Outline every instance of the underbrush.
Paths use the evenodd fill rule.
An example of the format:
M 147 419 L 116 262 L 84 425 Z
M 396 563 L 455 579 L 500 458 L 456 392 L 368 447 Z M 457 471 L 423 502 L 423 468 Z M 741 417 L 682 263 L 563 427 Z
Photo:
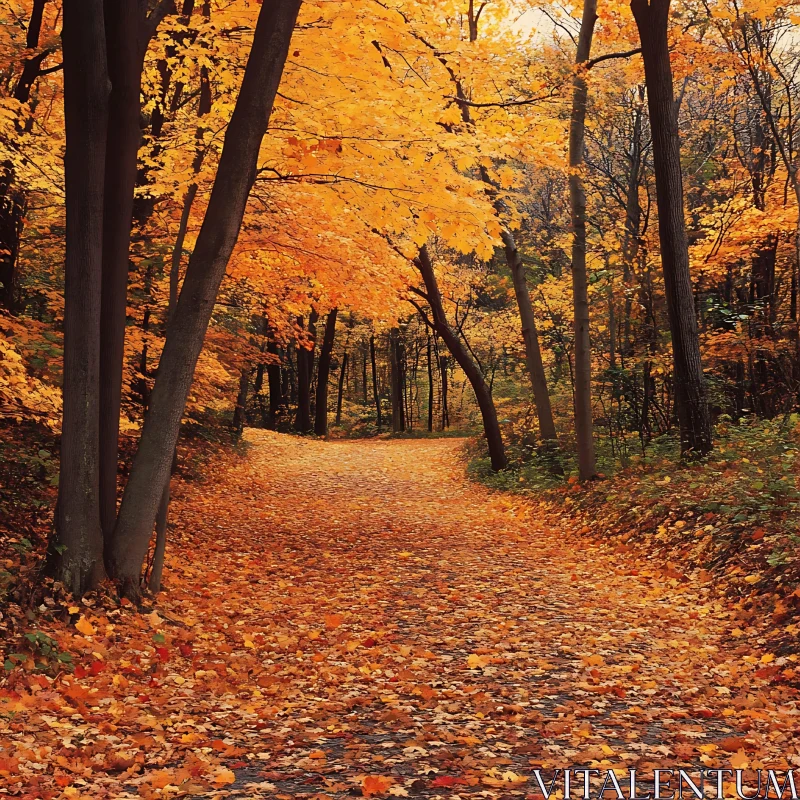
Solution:
M 471 440 L 465 449 L 470 477 L 495 489 L 536 499 L 559 510 L 566 510 L 587 537 L 617 540 L 623 548 L 641 546 L 649 560 L 660 561 L 679 578 L 693 571 L 699 578 L 710 580 L 724 592 L 740 601 L 744 614 L 772 613 L 774 629 L 793 650 L 792 640 L 800 631 L 800 594 L 800 491 L 798 455 L 800 451 L 800 416 L 795 414 L 772 420 L 746 418 L 736 424 L 725 419 L 716 427 L 715 448 L 708 458 L 698 462 L 681 461 L 675 437 L 661 437 L 642 453 L 628 455 L 625 467 L 600 442 L 598 460 L 605 478 L 580 485 L 572 457 L 547 453 L 510 435 L 510 467 L 501 473 L 492 473 L 482 440 Z M 553 474 L 554 461 L 565 475 Z

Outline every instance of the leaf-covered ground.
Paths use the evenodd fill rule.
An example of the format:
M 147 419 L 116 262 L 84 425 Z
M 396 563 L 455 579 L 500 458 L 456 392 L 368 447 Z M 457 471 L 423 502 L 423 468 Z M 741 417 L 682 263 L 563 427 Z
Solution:
M 461 442 L 450 440 L 321 442 L 250 430 L 248 458 L 227 457 L 211 484 L 177 486 L 175 532 L 164 593 L 150 615 L 101 597 L 91 606 L 45 609 L 39 621 L 40 644 L 71 655 L 73 666 L 60 672 L 36 673 L 34 658 L 14 668 L 0 697 L 0 795 L 35 797 L 347 797 L 355 795 L 527 797 L 538 795 L 530 770 L 574 765 L 650 769 L 681 764 L 747 768 L 800 766 L 800 726 L 792 660 L 765 650 L 765 631 L 745 624 L 709 584 L 613 544 L 602 545 L 576 530 L 568 516 L 467 482 L 458 455 Z

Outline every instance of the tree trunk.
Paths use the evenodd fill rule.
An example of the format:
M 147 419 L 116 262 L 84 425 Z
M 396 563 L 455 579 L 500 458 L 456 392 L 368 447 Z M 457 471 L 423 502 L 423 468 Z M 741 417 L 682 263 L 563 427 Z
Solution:
M 456 333 L 450 328 L 445 315 L 441 296 L 432 263 L 426 246 L 423 246 L 414 262 L 422 275 L 433 318 L 432 322 L 435 330 L 443 339 L 450 352 L 466 375 L 474 391 L 482 416 L 485 433 L 493 471 L 499 471 L 508 466 L 502 437 L 492 396 L 484 377 Z
M 338 389 L 336 409 L 336 426 L 341 425 L 341 421 L 343 398 L 343 394 L 347 365 L 348 367 L 348 354 L 345 349 L 343 355 L 338 384 Z
M 555 425 L 550 400 L 532 304 L 528 290 L 522 259 L 510 231 L 504 230 L 502 235 L 507 263 L 512 273 L 513 284 L 519 312 L 525 349 L 527 369 L 532 386 L 541 439 L 545 442 L 557 440 Z
M 367 366 L 367 349 L 366 344 L 362 341 L 360 348 L 362 357 L 362 382 L 363 402 L 365 406 L 368 401 L 368 389 Z
M 589 58 L 596 19 L 597 0 L 584 0 L 582 21 L 577 46 L 569 140 L 569 186 L 572 240 L 572 272 L 573 294 L 575 375 L 574 407 L 580 481 L 596 478 L 596 462 L 593 435 L 590 328 L 586 255 L 586 198 L 582 177 L 585 124 L 588 90 L 582 66 Z
M 116 0 L 104 0 L 104 17 L 109 77 L 111 81 L 104 187 L 100 368 L 100 512 L 105 543 L 110 544 L 116 517 L 119 424 L 126 321 L 129 254 L 138 150 L 141 142 L 140 115 L 141 80 L 144 56 L 150 36 L 146 20 L 147 4 L 141 0 L 120 3 Z
M 669 0 L 631 0 L 631 8 L 640 34 L 651 125 L 662 264 L 667 308 L 672 338 L 676 402 L 680 426 L 681 448 L 684 455 L 703 456 L 713 448 L 710 417 L 700 354 L 697 326 L 689 265 L 688 245 L 685 227 L 677 112 L 673 96 L 673 87 L 668 40 Z
M 64 69 L 66 227 L 63 406 L 59 489 L 55 523 L 54 574 L 77 597 L 97 586 L 104 576 L 103 549 L 99 504 L 99 441 L 100 299 L 101 291 L 103 190 L 109 87 L 101 0 L 64 0 L 62 37 Z
M 187 268 L 185 280 L 169 330 L 138 449 L 123 497 L 112 543 L 112 563 L 123 594 L 136 601 L 140 595 L 139 583 L 142 565 L 161 495 L 169 473 L 185 404 L 219 287 L 238 236 L 249 194 L 255 178 L 259 149 L 267 127 L 283 69 L 301 0 L 276 0 L 261 5 L 251 51 L 234 111 L 226 133 L 216 178 L 202 226 Z
M 19 282 L 18 261 L 27 198 L 23 190 L 15 186 L 15 173 L 13 163 L 9 160 L 0 164 L 0 305 L 13 313 L 17 307 L 17 296 Z
M 630 164 L 627 179 L 625 229 L 622 251 L 623 265 L 623 282 L 625 289 L 625 298 L 621 354 L 626 357 L 631 355 L 633 351 L 631 328 L 633 304 L 633 286 L 634 270 L 639 248 L 639 229 L 641 221 L 641 207 L 639 201 L 639 190 L 641 174 L 642 148 L 642 106 L 644 99 L 644 87 L 640 86 L 638 90 L 638 102 L 634 109 L 634 120 L 629 158 Z
M 172 466 L 163 491 L 156 517 L 156 540 L 154 558 L 148 588 L 154 595 L 160 591 L 165 554 L 170 497 L 170 484 L 172 475 L 177 467 L 177 446 L 176 444 Z M 179 226 L 172 252 L 169 282 L 169 293 L 167 319 L 168 326 L 177 304 L 179 291 L 181 258 L 187 230 L 190 211 L 197 192 L 197 183 L 192 183 L 186 192 Z M 207 70 L 204 66 L 201 71 L 201 89 L 198 116 L 204 116 L 211 108 L 211 93 Z M 199 147 L 193 164 L 194 174 L 199 172 L 206 151 Z M 203 129 L 198 127 L 196 136 L 202 142 Z
M 283 404 L 283 396 L 281 374 L 281 364 L 277 361 L 278 353 L 278 348 L 276 342 L 270 342 L 267 346 L 267 352 L 274 356 L 274 360 L 267 364 L 267 370 L 269 394 L 269 407 L 268 428 L 272 430 L 276 430 L 278 420 Z
M 320 436 L 326 436 L 328 432 L 328 388 L 330 365 L 334 344 L 337 309 L 333 308 L 328 314 L 325 327 L 322 346 L 320 352 L 317 375 L 316 400 L 314 432 Z
M 428 334 L 427 343 L 427 360 L 428 382 L 428 411 L 427 426 L 428 432 L 433 432 L 434 406 L 434 386 L 432 350 L 431 336 Z
M 394 327 L 390 332 L 389 346 L 390 350 L 390 376 L 392 419 L 392 430 L 396 433 L 405 431 L 404 403 L 403 393 L 401 344 L 399 329 Z
M 312 430 L 311 413 L 311 383 L 313 375 L 315 337 L 316 333 L 315 324 L 318 317 L 316 311 L 312 311 L 309 317 L 308 330 L 311 334 L 310 339 L 311 349 L 298 345 L 296 349 L 297 359 L 297 410 L 294 427 L 297 432 L 305 434 Z M 301 328 L 305 327 L 301 317 L 298 321 Z
M 378 386 L 378 380 L 376 354 L 375 341 L 375 336 L 371 334 L 369 344 L 370 350 L 371 370 L 372 376 L 373 396 L 376 407 L 376 418 L 377 432 L 380 433 L 382 425 L 381 402 Z

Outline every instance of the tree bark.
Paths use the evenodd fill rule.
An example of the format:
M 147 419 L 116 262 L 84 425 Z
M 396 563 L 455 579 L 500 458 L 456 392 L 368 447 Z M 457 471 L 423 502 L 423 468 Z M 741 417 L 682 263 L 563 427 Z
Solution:
M 267 352 L 274 357 L 272 361 L 267 364 L 267 370 L 269 394 L 269 429 L 274 430 L 277 428 L 277 423 L 283 404 L 282 378 L 281 373 L 281 366 L 278 360 L 278 348 L 276 342 L 270 342 L 267 346 Z
M 685 227 L 682 178 L 677 113 L 673 95 L 673 84 L 668 41 L 668 24 L 670 0 L 631 0 L 631 7 L 640 35 L 651 126 L 662 264 L 668 316 L 672 338 L 676 403 L 680 427 L 681 449 L 685 456 L 703 456 L 713 448 L 710 417 L 701 359 L 689 264 L 688 245 Z
M 295 419 L 295 431 L 305 434 L 312 430 L 311 413 L 311 384 L 313 375 L 314 355 L 314 348 L 316 333 L 315 324 L 318 317 L 316 311 L 312 310 L 309 316 L 308 329 L 310 336 L 311 349 L 299 346 L 296 348 L 297 358 L 297 411 Z M 299 324 L 302 329 L 303 321 L 300 317 Z
M 579 475 L 580 481 L 596 478 L 596 462 L 593 435 L 590 327 L 586 257 L 586 198 L 581 171 L 583 166 L 585 121 L 588 93 L 583 64 L 589 59 L 595 23 L 597 18 L 597 0 L 584 0 L 582 21 L 577 46 L 569 140 L 569 186 L 572 239 L 572 265 L 575 375 L 574 408 Z
M 163 491 L 156 517 L 156 542 L 152 569 L 148 585 L 149 590 L 154 594 L 160 591 L 165 554 L 169 507 L 171 493 L 170 484 L 172 475 L 177 467 L 177 444 L 172 466 Z M 181 260 L 190 213 L 198 188 L 197 183 L 192 183 L 185 194 L 180 222 L 172 252 L 169 280 L 169 293 L 167 317 L 167 326 L 171 319 L 177 304 L 179 289 Z M 201 89 L 198 116 L 203 117 L 211 108 L 211 92 L 207 69 L 204 66 L 201 70 Z M 194 175 L 199 172 L 206 151 L 199 145 L 193 165 Z M 198 126 L 196 136 L 202 145 L 203 128 Z
M 147 0 L 133 0 L 121 3 L 116 0 L 104 0 L 104 19 L 109 77 L 111 82 L 104 187 L 100 367 L 100 509 L 104 540 L 109 546 L 116 518 L 119 424 L 126 321 L 130 239 L 132 224 L 138 150 L 141 142 L 140 115 L 141 80 L 145 53 L 155 29 L 156 17 L 147 18 Z
M 426 288 L 426 296 L 431 309 L 433 326 L 467 377 L 474 391 L 481 413 L 493 471 L 499 471 L 505 468 L 507 464 L 503 441 L 492 396 L 484 377 L 462 342 L 448 324 L 444 311 L 441 295 L 431 260 L 426 246 L 423 246 L 414 262 L 421 274 Z
M 427 427 L 428 432 L 433 432 L 434 406 L 434 388 L 432 348 L 431 338 L 430 333 L 427 338 L 427 361 L 428 383 L 428 404 Z
M 334 343 L 337 314 L 337 309 L 333 308 L 329 313 L 327 317 L 319 359 L 317 375 L 316 400 L 314 431 L 318 436 L 326 436 L 328 432 L 328 387 L 330 366 Z
M 378 386 L 377 362 L 376 358 L 375 337 L 371 334 L 369 344 L 370 350 L 371 370 L 372 376 L 373 396 L 376 407 L 376 418 L 377 432 L 380 433 L 382 424 L 381 401 Z
M 545 442 L 555 442 L 557 437 L 534 315 L 521 256 L 511 233 L 505 229 L 502 234 L 507 263 L 512 273 L 513 284 L 519 312 L 525 349 L 527 369 L 532 386 L 541 439 Z
M 335 420 L 337 426 L 341 424 L 342 409 L 344 388 L 347 367 L 348 365 L 348 354 L 345 349 L 343 355 L 339 378 L 336 408 L 336 415 Z
M 393 328 L 390 332 L 389 346 L 390 350 L 390 373 L 392 420 L 392 430 L 396 433 L 405 431 L 405 423 L 403 389 L 402 370 L 402 360 L 399 328 Z
M 249 194 L 255 179 L 259 149 L 267 127 L 288 51 L 301 0 L 276 0 L 261 5 L 251 50 L 238 99 L 226 133 L 216 178 L 202 226 L 186 272 L 184 283 L 168 333 L 141 438 L 122 501 L 112 543 L 112 563 L 123 594 L 138 602 L 141 569 L 161 495 L 169 473 L 185 404 L 219 287 L 238 236 Z
M 102 0 L 64 0 L 62 37 L 64 70 L 66 229 L 63 407 L 59 489 L 55 523 L 56 537 L 53 555 L 54 574 L 76 597 L 97 586 L 105 575 L 99 505 L 99 438 L 100 302 L 101 290 L 103 189 L 109 91 Z

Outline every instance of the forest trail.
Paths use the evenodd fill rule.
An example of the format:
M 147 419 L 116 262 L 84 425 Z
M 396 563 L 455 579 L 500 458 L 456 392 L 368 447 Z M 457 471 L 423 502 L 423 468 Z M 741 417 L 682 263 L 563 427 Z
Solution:
M 80 774 L 77 797 L 169 797 L 175 786 L 195 796 L 340 798 L 363 794 L 433 797 L 474 794 L 499 798 L 536 793 L 532 768 L 576 765 L 650 768 L 682 763 L 711 766 L 784 765 L 797 751 L 796 694 L 784 685 L 769 684 L 776 664 L 703 588 L 665 576 L 657 566 L 582 539 L 560 518 L 538 518 L 519 499 L 490 492 L 464 478 L 459 439 L 324 442 L 249 430 L 247 459 L 226 461 L 210 482 L 177 486 L 175 523 L 180 544 L 172 543 L 164 592 L 153 615 L 111 610 L 105 617 L 86 615 L 97 635 L 75 638 L 73 649 L 102 655 L 103 670 L 80 672 L 51 689 L 78 710 L 73 718 L 62 710 L 60 729 L 50 726 L 53 710 L 41 710 L 39 745 L 68 737 L 85 754 L 106 753 Z M 16 744 L 30 741 L 30 732 L 20 732 Z M 36 725 L 32 707 L 23 722 Z

